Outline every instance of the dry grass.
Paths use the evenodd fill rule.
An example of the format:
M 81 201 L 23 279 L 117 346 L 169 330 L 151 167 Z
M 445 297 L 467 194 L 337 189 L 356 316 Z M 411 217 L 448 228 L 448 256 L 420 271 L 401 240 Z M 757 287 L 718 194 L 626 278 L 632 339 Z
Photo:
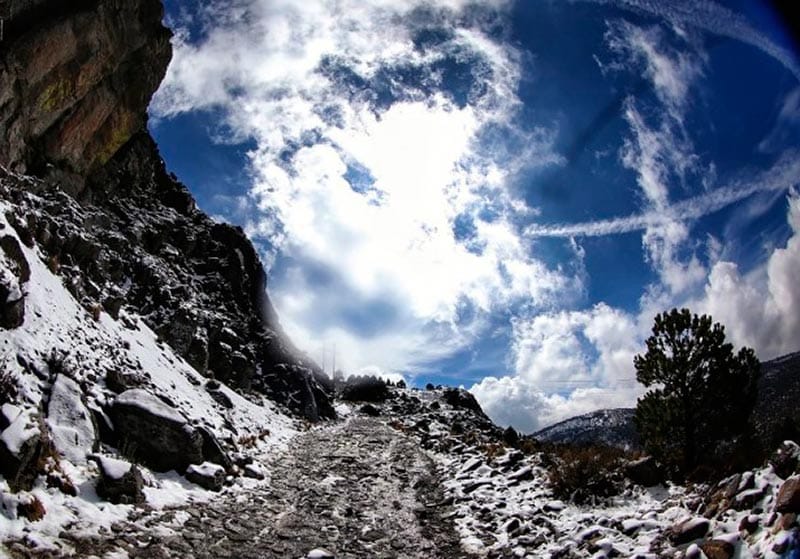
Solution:
M 597 498 L 609 497 L 618 493 L 623 483 L 621 467 L 628 457 L 623 450 L 601 445 L 584 446 L 554 445 L 546 449 L 543 457 L 548 470 L 549 483 L 557 497 L 579 503 L 587 502 Z
M 43 504 L 36 496 L 32 496 L 30 500 L 26 502 L 20 502 L 17 507 L 17 514 L 19 517 L 23 517 L 32 522 L 40 521 L 46 515 L 46 510 Z

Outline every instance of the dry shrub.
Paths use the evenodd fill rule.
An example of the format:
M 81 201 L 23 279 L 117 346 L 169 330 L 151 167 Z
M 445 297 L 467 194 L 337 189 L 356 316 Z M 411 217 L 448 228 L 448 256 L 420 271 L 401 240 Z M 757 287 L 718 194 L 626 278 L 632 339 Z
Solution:
M 17 508 L 17 513 L 18 517 L 23 517 L 32 522 L 40 521 L 46 515 L 46 510 L 43 504 L 36 496 L 32 496 L 30 500 L 19 502 Z
M 0 405 L 15 401 L 18 393 L 18 388 L 16 378 L 14 374 L 10 370 L 6 368 L 6 362 L 2 361 L 0 364 Z
M 500 443 L 490 443 L 483 445 L 482 450 L 488 459 L 493 459 L 497 457 L 501 456 L 505 454 L 507 449 L 504 444 Z
M 50 271 L 54 274 L 58 274 L 60 267 L 60 260 L 57 254 L 53 254 L 48 258 L 47 262 L 47 266 Z
M 603 445 L 580 446 L 564 445 L 554 445 L 544 451 L 543 460 L 548 469 L 548 476 L 552 490 L 557 497 L 578 503 L 585 503 L 600 498 L 608 497 L 619 493 L 624 479 L 621 469 L 627 458 L 626 454 L 623 450 Z
M 251 448 L 255 447 L 258 441 L 263 441 L 270 435 L 270 431 L 268 429 L 264 429 L 260 431 L 261 432 L 241 436 L 237 441 L 238 445 L 242 448 Z

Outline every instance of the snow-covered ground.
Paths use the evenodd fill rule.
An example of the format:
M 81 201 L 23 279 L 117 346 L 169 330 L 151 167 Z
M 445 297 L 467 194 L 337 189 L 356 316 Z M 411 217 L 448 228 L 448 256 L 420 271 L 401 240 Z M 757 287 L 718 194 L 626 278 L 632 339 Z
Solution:
M 121 311 L 118 321 L 101 311 L 96 318 L 73 297 L 64 285 L 64 277 L 51 272 L 42 253 L 23 244 L 4 215 L 14 208 L 0 201 L 0 236 L 10 235 L 18 240 L 30 268 L 30 279 L 18 286 L 25 296 L 25 321 L 18 329 L 0 330 L 0 365 L 14 377 L 19 391 L 14 403 L 3 406 L 3 413 L 11 423 L 1 436 L 12 451 L 39 428 L 36 417 L 41 415 L 59 456 L 49 469 L 61 472 L 77 490 L 77 496 L 68 496 L 39 477 L 32 490 L 11 493 L 8 481 L 0 477 L 0 541 L 23 540 L 42 546 L 64 545 L 57 536 L 66 529 L 75 534 L 93 534 L 130 514 L 133 505 L 114 505 L 99 498 L 94 488 L 99 475 L 97 461 L 87 459 L 90 454 L 120 458 L 115 449 L 98 444 L 92 414 L 99 415 L 116 395 L 106 386 L 105 377 L 111 370 L 133 372 L 143 377 L 146 393 L 158 398 L 164 413 L 186 419 L 190 425 L 208 427 L 229 450 L 245 452 L 256 460 L 251 469 L 257 471 L 259 458 L 286 444 L 300 427 L 266 398 L 252 396 L 244 397 L 223 385 L 218 388 L 234 405 L 226 407 L 217 402 L 205 387 L 207 380 L 170 349 L 137 316 Z M 143 469 L 147 505 L 157 509 L 193 500 L 206 501 L 215 495 L 189 482 L 175 472 L 155 473 Z M 19 505 L 38 499 L 46 512 L 39 521 L 31 521 L 18 515 Z M 236 478 L 230 490 L 255 483 L 252 479 Z

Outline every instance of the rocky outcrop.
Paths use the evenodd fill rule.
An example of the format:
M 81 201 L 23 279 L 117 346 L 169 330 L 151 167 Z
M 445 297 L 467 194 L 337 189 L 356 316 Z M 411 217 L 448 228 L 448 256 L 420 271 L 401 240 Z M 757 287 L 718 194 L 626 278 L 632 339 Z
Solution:
M 16 238 L 10 235 L 2 235 L 0 239 L 0 328 L 11 329 L 19 326 L 24 322 L 25 308 L 25 302 L 23 286 L 30 278 L 30 269 L 27 261 Z
M 14 170 L 56 176 L 76 194 L 81 194 L 84 179 L 92 171 L 103 166 L 134 133 L 145 129 L 146 108 L 153 93 L 162 79 L 171 55 L 170 32 L 161 24 L 163 9 L 159 0 L 86 0 L 75 2 L 52 0 L 17 0 L 10 3 L 11 15 L 4 23 L 4 42 L 0 57 L 0 121 L 4 124 L 0 138 L 0 160 Z
M 161 80 L 170 57 L 169 32 L 161 23 L 162 9 L 159 0 L 84 0 L 70 3 L 59 0 L 19 0 L 13 3 L 0 56 L 0 163 L 12 170 L 44 177 L 40 182 L 14 178 L 15 185 L 0 194 L 17 209 L 6 217 L 24 243 L 42 249 L 53 272 L 59 273 L 73 296 L 97 317 L 102 311 L 117 319 L 123 309 L 137 314 L 200 373 L 239 389 L 262 392 L 293 412 L 312 420 L 335 416 L 329 395 L 333 389 L 317 365 L 302 356 L 284 334 L 266 292 L 266 276 L 256 251 L 241 229 L 216 222 L 197 209 L 189 190 L 167 171 L 154 142 L 146 131 L 146 105 Z M 2 311 L 3 324 L 14 326 L 24 319 L 24 297 L 10 274 L 0 286 L 8 291 Z M 106 380 L 117 392 L 136 386 L 137 377 L 123 371 Z

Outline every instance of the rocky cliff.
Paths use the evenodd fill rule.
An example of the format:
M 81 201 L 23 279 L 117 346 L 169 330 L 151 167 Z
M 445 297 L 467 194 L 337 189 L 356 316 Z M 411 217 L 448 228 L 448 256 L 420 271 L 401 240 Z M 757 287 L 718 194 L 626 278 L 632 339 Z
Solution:
M 60 277 L 74 298 L 93 313 L 105 312 L 116 319 L 121 309 L 142 317 L 146 324 L 200 373 L 243 391 L 256 390 L 310 420 L 333 416 L 327 380 L 315 364 L 301 355 L 283 333 L 266 292 L 266 277 L 256 251 L 240 229 L 214 221 L 197 209 L 189 191 L 167 170 L 146 127 L 146 106 L 163 77 L 171 55 L 170 32 L 162 24 L 163 9 L 159 0 L 11 0 L 0 48 L 0 163 L 9 182 L 4 196 L 11 205 L 5 216 L 23 243 L 38 250 Z M 11 297 L 9 286 L 6 303 L 14 303 L 8 324 L 24 321 L 24 301 Z M 30 182 L 13 178 L 23 173 L 43 180 Z

